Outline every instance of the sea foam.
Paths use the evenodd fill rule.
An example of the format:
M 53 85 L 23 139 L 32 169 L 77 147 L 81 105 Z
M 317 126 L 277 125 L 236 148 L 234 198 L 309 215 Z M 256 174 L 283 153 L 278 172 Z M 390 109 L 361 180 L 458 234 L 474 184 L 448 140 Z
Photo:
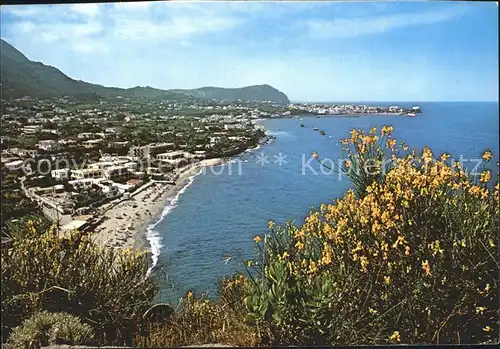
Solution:
M 198 173 L 188 177 L 188 181 L 184 187 L 176 194 L 174 198 L 168 199 L 167 203 L 158 219 L 155 223 L 151 224 L 147 227 L 146 234 L 146 238 L 150 244 L 151 252 L 152 264 L 148 270 L 146 275 L 149 276 L 154 268 L 157 264 L 161 251 L 163 238 L 155 228 L 159 223 L 163 221 L 166 216 L 176 207 L 179 198 L 195 180 L 195 177 L 203 173 L 203 168 Z

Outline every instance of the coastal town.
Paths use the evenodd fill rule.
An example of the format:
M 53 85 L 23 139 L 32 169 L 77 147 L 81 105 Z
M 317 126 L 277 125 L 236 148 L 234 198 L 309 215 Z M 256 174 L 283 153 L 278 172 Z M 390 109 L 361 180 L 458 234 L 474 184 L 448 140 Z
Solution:
M 160 202 L 160 211 L 168 195 L 174 195 L 179 185 L 200 166 L 213 165 L 267 140 L 263 127 L 253 122 L 257 119 L 269 116 L 269 112 L 259 110 L 255 105 L 219 104 L 204 105 L 142 101 L 101 102 L 84 106 L 81 101 L 69 97 L 48 100 L 24 99 L 2 102 L 2 192 L 3 226 L 15 223 L 29 213 L 37 212 L 46 219 L 58 222 L 61 233 L 75 230 L 101 232 L 97 238 L 112 230 L 111 236 L 122 235 L 119 239 L 112 239 L 110 245 L 123 247 L 132 233 L 149 221 L 153 215 L 151 207 Z M 126 207 L 130 207 L 132 213 L 127 214 Z
M 109 246 L 122 247 L 134 244 L 133 233 L 145 227 L 151 218 L 160 212 L 167 197 L 174 196 L 187 179 L 203 166 L 214 165 L 268 140 L 263 127 L 255 121 L 267 118 L 286 118 L 309 114 L 327 116 L 370 114 L 390 114 L 401 115 L 420 112 L 420 108 L 403 109 L 397 106 L 380 107 L 360 105 L 308 104 L 297 103 L 286 105 L 269 102 L 238 101 L 234 102 L 190 100 L 159 101 L 118 97 L 114 100 L 86 100 L 67 96 L 49 99 L 24 98 L 2 101 L 1 161 L 2 167 L 2 197 L 5 208 L 3 226 L 15 223 L 34 212 L 51 222 L 57 222 L 62 234 L 75 230 L 97 232 L 97 238 Z

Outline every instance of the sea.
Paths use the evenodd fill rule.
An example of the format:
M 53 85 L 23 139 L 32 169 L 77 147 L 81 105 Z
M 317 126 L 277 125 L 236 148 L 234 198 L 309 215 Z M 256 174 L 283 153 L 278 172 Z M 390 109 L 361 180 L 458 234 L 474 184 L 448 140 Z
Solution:
M 342 196 L 351 185 L 348 178 L 325 168 L 310 158 L 315 151 L 330 165 L 335 166 L 342 157 L 339 140 L 349 136 L 349 131 L 354 128 L 368 129 L 374 125 L 379 129 L 384 125 L 393 125 L 395 138 L 419 149 L 429 146 L 437 157 L 443 153 L 452 154 L 451 159 L 462 160 L 472 170 L 485 149 L 493 151 L 494 159 L 488 165 L 496 174 L 499 149 L 499 102 L 461 102 L 358 103 L 371 105 L 411 107 L 417 103 L 424 112 L 414 117 L 403 115 L 323 116 L 303 116 L 279 119 L 268 119 L 260 122 L 275 139 L 269 143 L 244 153 L 224 165 L 205 169 L 192 178 L 182 191 L 167 201 L 163 212 L 156 222 L 149 227 L 147 234 L 153 254 L 153 274 L 160 277 L 163 285 L 160 299 L 176 305 L 180 297 L 191 291 L 212 298 L 217 297 L 217 282 L 223 277 L 245 269 L 244 261 L 256 257 L 256 252 L 253 237 L 267 232 L 268 221 L 272 219 L 279 225 L 291 220 L 300 225 L 309 211 Z M 324 130 L 326 134 L 322 135 L 312 128 Z

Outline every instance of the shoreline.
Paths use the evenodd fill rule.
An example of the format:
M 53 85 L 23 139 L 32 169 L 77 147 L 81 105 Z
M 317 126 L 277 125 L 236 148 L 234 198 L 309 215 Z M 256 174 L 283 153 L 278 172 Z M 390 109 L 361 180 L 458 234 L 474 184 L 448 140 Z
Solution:
M 148 276 L 157 264 L 162 245 L 161 238 L 153 228 L 162 221 L 175 206 L 180 195 L 194 182 L 194 178 L 201 174 L 205 167 L 220 166 L 245 153 L 256 150 L 272 141 L 274 137 L 267 135 L 260 139 L 257 145 L 231 157 L 206 159 L 189 164 L 176 170 L 174 178 L 175 184 L 164 181 L 157 181 L 153 180 L 145 184 L 134 192 L 129 199 L 120 200 L 99 216 L 104 220 L 95 227 L 92 239 L 100 246 L 118 249 L 132 248 L 147 252 L 149 259 Z
M 152 249 L 157 248 L 152 241 L 153 236 L 147 233 L 167 215 L 163 213 L 165 208 L 169 208 L 168 201 L 175 201 L 183 190 L 205 167 L 218 166 L 230 160 L 223 158 L 215 158 L 207 159 L 193 163 L 179 169 L 175 177 L 175 184 L 170 184 L 163 181 L 150 181 L 147 188 L 143 189 L 130 199 L 122 200 L 109 209 L 100 216 L 105 219 L 94 228 L 93 239 L 98 245 L 118 249 L 124 249 L 129 247 L 146 251 L 150 256 L 150 267 L 155 266 L 155 251 Z

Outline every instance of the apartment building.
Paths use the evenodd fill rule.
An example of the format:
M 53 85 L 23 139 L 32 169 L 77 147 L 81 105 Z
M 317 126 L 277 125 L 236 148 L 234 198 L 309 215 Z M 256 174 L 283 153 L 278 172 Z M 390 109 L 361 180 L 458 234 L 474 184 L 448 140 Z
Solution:
M 96 168 L 89 168 L 85 169 L 80 169 L 72 170 L 71 173 L 71 178 L 76 180 L 81 179 L 94 179 L 101 178 L 103 174 L 101 170 Z

